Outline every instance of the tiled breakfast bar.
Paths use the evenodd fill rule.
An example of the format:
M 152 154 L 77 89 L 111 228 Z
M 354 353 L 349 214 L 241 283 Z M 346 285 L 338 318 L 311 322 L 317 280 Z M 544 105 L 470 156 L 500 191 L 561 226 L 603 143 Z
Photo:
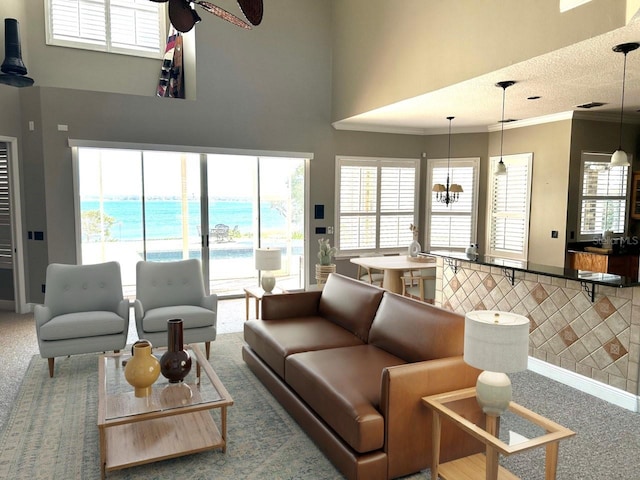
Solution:
M 528 264 L 524 262 L 477 255 L 469 258 L 462 252 L 433 251 L 427 254 L 437 258 L 436 305 L 461 313 L 479 309 L 512 311 L 530 318 L 529 368 L 634 411 L 638 411 L 638 378 L 640 355 L 640 281 L 615 275 Z

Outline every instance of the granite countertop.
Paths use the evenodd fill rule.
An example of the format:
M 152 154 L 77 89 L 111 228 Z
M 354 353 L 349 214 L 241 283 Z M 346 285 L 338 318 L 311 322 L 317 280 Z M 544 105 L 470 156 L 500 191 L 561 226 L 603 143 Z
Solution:
M 472 256 L 459 251 L 437 250 L 432 251 L 423 253 L 422 255 L 429 255 L 438 256 L 456 261 L 461 261 L 496 267 L 514 271 L 519 271 L 550 276 L 553 277 L 619 288 L 630 287 L 640 285 L 639 280 L 612 274 L 592 272 L 538 264 L 517 260 L 481 255 Z

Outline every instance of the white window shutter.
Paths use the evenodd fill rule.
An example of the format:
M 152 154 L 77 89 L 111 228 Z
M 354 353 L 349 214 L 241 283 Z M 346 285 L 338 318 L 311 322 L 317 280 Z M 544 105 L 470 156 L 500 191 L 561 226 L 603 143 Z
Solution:
M 582 240 L 601 235 L 605 229 L 609 229 L 616 233 L 621 233 L 625 232 L 626 210 L 626 196 L 628 177 L 628 167 L 609 167 L 608 156 L 600 159 L 584 160 L 582 166 L 582 181 L 580 205 L 580 235 Z
M 13 254 L 11 232 L 11 209 L 9 183 L 9 168 L 8 147 L 6 143 L 0 143 L 0 266 L 12 267 L 13 263 Z
M 409 227 L 412 223 L 416 223 L 416 197 L 418 160 L 375 159 L 371 158 L 360 159 L 337 157 L 337 231 L 338 235 L 336 245 L 341 252 L 381 249 L 396 249 L 408 246 L 412 239 L 412 234 Z
M 476 240 L 475 224 L 477 189 L 478 159 L 472 161 L 466 160 L 453 160 L 448 168 L 446 160 L 436 160 L 431 163 L 431 183 L 427 186 L 430 197 L 430 211 L 428 233 L 428 244 L 430 250 L 439 249 L 463 250 Z M 445 185 L 448 171 L 451 183 L 461 184 L 463 191 L 456 202 L 448 205 L 444 203 L 437 201 L 435 193 L 431 191 L 432 186 L 437 183 Z
M 491 199 L 490 208 L 488 253 L 494 255 L 522 260 L 526 260 L 528 247 L 528 231 L 530 207 L 530 192 L 532 164 L 532 154 L 504 156 L 503 160 L 507 167 L 507 173 L 503 175 L 493 175 L 491 181 Z M 498 158 L 493 158 L 494 164 Z
M 165 33 L 164 4 L 145 0 L 48 0 L 47 40 L 49 44 L 119 53 L 127 53 L 161 58 L 164 52 Z

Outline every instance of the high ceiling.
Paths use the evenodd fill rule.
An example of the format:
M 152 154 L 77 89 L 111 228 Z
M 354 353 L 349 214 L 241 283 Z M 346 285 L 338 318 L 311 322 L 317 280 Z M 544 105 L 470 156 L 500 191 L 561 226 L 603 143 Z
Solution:
M 502 88 L 494 86 L 498 81 L 515 80 L 516 84 L 506 89 L 505 118 L 519 120 L 518 124 L 548 116 L 569 117 L 572 111 L 595 116 L 603 120 L 619 121 L 622 90 L 624 54 L 611 51 L 615 45 L 630 42 L 640 42 L 640 19 L 637 15 L 627 26 L 530 60 L 429 93 L 380 108 L 334 123 L 336 129 L 423 134 L 446 133 L 448 126 L 447 116 L 454 116 L 453 132 L 484 132 L 498 129 L 502 111 Z M 640 49 L 628 54 L 627 59 L 624 122 L 640 123 Z M 589 110 L 576 107 L 591 102 L 600 102 L 606 104 Z M 528 97 L 540 97 L 534 100 Z

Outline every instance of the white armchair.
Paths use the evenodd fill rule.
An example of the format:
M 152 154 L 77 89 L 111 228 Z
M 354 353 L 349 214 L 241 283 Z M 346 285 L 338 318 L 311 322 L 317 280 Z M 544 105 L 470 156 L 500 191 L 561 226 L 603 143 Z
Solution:
M 200 260 L 195 259 L 170 262 L 161 262 L 139 261 L 136 266 L 136 299 L 134 303 L 134 309 L 137 333 L 139 337 L 149 340 L 153 346 L 166 346 L 168 341 L 167 323 L 168 319 L 179 318 L 183 320 L 183 337 L 185 343 L 205 343 L 207 359 L 210 354 L 210 342 L 216 339 L 217 325 L 217 294 L 206 295 Z
M 129 303 L 123 296 L 120 266 L 116 261 L 97 264 L 83 265 L 50 264 L 47 268 L 45 297 L 44 304 L 35 306 L 34 314 L 38 343 L 41 356 L 48 359 L 50 377 L 53 377 L 55 357 L 75 354 L 122 350 L 126 344 L 129 322 Z

